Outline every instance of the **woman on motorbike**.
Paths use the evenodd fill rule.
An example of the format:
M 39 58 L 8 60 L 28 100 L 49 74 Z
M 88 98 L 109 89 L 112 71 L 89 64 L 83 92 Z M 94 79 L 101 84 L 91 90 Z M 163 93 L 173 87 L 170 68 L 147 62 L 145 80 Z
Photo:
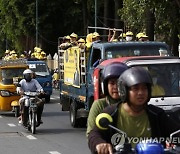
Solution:
M 104 108 L 109 105 L 114 104 L 118 102 L 121 102 L 120 95 L 119 97 L 117 86 L 117 80 L 122 73 L 123 72 L 128 68 L 125 64 L 121 63 L 112 63 L 108 65 L 103 69 L 102 76 L 102 92 L 104 96 L 105 97 L 94 101 L 92 105 L 88 116 L 87 127 L 86 135 L 88 136 L 90 131 L 92 130 L 95 125 L 95 120 L 97 115 L 101 113 Z
M 165 114 L 164 110 L 160 108 L 153 105 L 147 105 L 151 97 L 151 92 L 152 80 L 150 75 L 148 71 L 141 67 L 134 67 L 124 71 L 118 80 L 118 84 L 119 94 L 123 103 L 118 104 L 109 106 L 102 111 L 111 115 L 113 119 L 112 125 L 116 127 L 126 133 L 127 137 L 134 138 L 163 138 L 165 139 L 169 137 L 171 133 L 176 131 L 180 129 L 180 125 L 172 120 Z M 113 141 L 113 136 L 116 132 L 112 129 L 104 130 L 99 129 L 95 126 L 93 130 L 89 134 L 88 139 L 89 147 L 92 153 L 105 154 L 112 154 L 113 150 L 112 146 L 115 141 Z M 135 144 L 134 143 L 130 142 L 134 148 Z
M 19 101 L 21 109 L 21 115 L 19 119 L 20 120 L 19 123 L 22 123 L 22 119 L 24 112 L 24 107 L 25 97 L 23 97 L 23 93 L 26 92 L 39 92 L 43 94 L 44 92 L 42 87 L 37 80 L 33 78 L 33 71 L 29 70 L 31 69 L 26 69 L 23 73 L 24 79 L 22 79 L 19 83 L 19 87 L 17 87 L 17 94 L 18 92 L 22 96 Z M 38 106 L 37 113 L 37 118 L 38 124 L 39 126 L 42 122 L 43 123 L 41 119 L 41 116 L 43 111 L 44 105 L 44 101 L 41 100 L 43 99 L 37 98 L 36 97 Z

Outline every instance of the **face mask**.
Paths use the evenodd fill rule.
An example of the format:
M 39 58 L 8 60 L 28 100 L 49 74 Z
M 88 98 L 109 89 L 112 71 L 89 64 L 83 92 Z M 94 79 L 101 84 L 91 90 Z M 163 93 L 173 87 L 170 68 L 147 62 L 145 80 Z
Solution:
M 30 82 L 32 78 L 31 79 L 31 74 L 26 74 L 25 73 L 24 78 L 26 81 L 26 82 Z
M 154 85 L 157 84 L 157 79 L 158 78 L 154 77 L 152 79 Z
M 130 36 L 126 36 L 126 41 L 131 41 L 132 39 L 132 37 Z

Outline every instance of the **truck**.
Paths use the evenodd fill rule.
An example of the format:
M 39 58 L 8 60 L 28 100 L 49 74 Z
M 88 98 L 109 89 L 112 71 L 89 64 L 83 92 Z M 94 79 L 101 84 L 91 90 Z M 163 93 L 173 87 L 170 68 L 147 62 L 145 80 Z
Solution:
M 31 60 L 33 59 L 27 59 L 27 63 L 30 69 L 35 73 L 37 81 L 39 82 L 43 89 L 45 93 L 44 98 L 45 96 L 45 102 L 48 103 L 50 102 L 50 98 L 52 94 L 52 76 L 48 67 L 46 61 L 36 60 L 38 59 Z
M 94 86 L 94 79 L 93 75 L 96 68 L 104 61 L 110 59 L 115 59 L 121 57 L 121 58 L 126 57 L 139 56 L 137 57 L 144 56 L 149 56 L 153 55 L 160 56 L 165 56 L 167 57 L 172 55 L 167 44 L 162 42 L 149 41 L 145 42 L 131 41 L 133 42 L 98 42 L 92 43 L 91 48 L 87 50 L 87 48 L 81 49 L 77 46 L 73 46 L 63 51 L 58 44 L 58 67 L 60 75 L 59 88 L 60 86 L 60 102 L 62 106 L 62 111 L 69 111 L 70 118 L 70 122 L 73 127 L 78 127 L 85 126 L 87 119 L 89 111 L 94 100 L 96 95 L 96 90 Z
M 101 86 L 101 79 L 103 68 L 107 65 L 115 62 L 124 63 L 129 67 L 140 66 L 148 70 L 152 78 L 153 83 L 152 90 L 152 97 L 148 103 L 157 106 L 161 108 L 173 119 L 179 123 L 180 121 L 180 105 L 179 101 L 180 97 L 180 71 L 179 73 L 180 67 L 180 59 L 179 57 L 175 57 L 151 56 L 144 56 L 142 57 L 130 57 L 116 58 L 103 61 L 102 63 L 95 68 L 94 73 L 94 100 L 98 99 L 102 97 Z

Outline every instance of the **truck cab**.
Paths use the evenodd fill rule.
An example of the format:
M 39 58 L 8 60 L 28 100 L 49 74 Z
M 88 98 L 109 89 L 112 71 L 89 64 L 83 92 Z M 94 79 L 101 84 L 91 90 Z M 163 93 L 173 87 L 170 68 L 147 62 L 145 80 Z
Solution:
M 52 76 L 47 65 L 45 61 L 35 60 L 28 60 L 27 63 L 29 65 L 29 69 L 31 69 L 35 74 L 37 81 L 39 82 L 43 89 L 46 94 L 45 95 L 45 99 L 46 103 L 49 103 L 50 102 L 50 98 L 52 94 Z

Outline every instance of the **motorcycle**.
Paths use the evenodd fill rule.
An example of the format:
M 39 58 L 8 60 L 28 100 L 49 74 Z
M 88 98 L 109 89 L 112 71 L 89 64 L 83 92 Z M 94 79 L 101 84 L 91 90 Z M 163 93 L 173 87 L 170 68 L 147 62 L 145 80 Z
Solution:
M 37 110 L 38 106 L 36 98 L 41 94 L 38 92 L 24 92 L 25 101 L 24 102 L 24 113 L 22 117 L 23 126 L 33 133 L 34 135 L 36 132 L 36 127 L 40 126 L 39 125 L 37 118 Z
M 112 144 L 114 148 L 114 154 L 154 154 L 175 154 L 180 153 L 180 146 L 178 145 L 171 144 L 170 142 L 167 142 L 165 143 L 169 145 L 168 148 L 164 148 L 162 144 L 158 142 L 153 140 L 143 140 L 137 144 L 135 148 L 133 148 L 131 147 L 131 143 L 128 142 L 128 138 L 126 133 L 121 130 L 117 128 L 112 125 L 113 120 L 111 116 L 109 114 L 105 113 L 100 113 L 96 118 L 96 125 L 99 129 L 103 130 L 107 130 L 109 128 L 114 129 L 117 133 L 112 136 L 111 141 Z M 170 133 L 170 137 L 169 141 L 173 141 L 173 136 L 180 133 L 180 130 L 173 132 L 171 135 Z

